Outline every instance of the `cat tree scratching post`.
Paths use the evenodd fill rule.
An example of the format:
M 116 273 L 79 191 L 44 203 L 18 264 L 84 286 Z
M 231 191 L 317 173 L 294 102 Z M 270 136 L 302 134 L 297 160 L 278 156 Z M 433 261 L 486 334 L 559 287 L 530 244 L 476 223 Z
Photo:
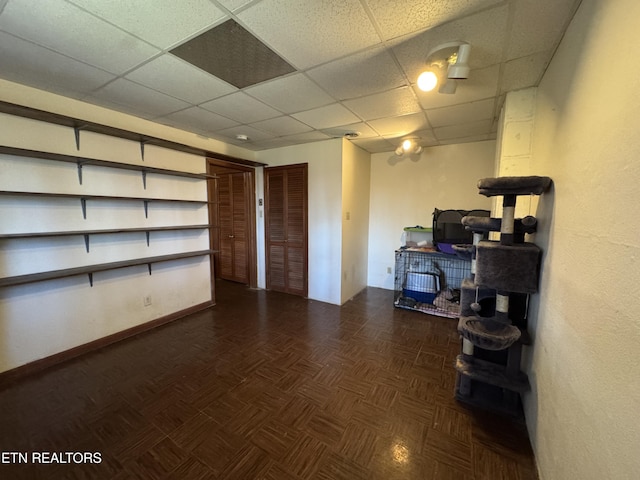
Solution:
M 534 233 L 538 224 L 534 217 L 514 218 L 517 195 L 541 195 L 552 183 L 549 177 L 531 177 L 504 177 L 483 179 L 478 182 L 480 193 L 486 196 L 503 196 L 503 219 L 493 218 L 465 217 L 462 223 L 474 233 L 474 245 L 472 269 L 472 277 L 464 281 L 461 290 L 461 313 L 458 329 L 462 337 L 462 352 L 456 359 L 457 380 L 456 385 L 456 397 L 460 400 L 517 415 L 519 405 L 519 394 L 529 388 L 528 378 L 520 369 L 522 345 L 528 343 L 528 335 L 526 331 L 526 308 L 528 295 L 537 291 L 541 250 L 536 245 L 524 242 L 524 233 Z M 475 240 L 490 231 L 500 231 L 500 241 Z

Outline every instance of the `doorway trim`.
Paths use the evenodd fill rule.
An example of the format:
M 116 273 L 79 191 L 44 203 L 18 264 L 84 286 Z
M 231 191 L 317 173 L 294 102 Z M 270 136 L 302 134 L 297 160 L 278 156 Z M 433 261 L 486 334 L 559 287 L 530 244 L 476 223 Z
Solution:
M 256 175 L 255 168 L 237 163 L 214 157 L 207 157 L 207 174 L 211 175 L 215 175 L 217 171 L 223 170 L 228 172 L 249 174 L 249 187 L 245 194 L 245 200 L 249 206 L 248 210 L 247 227 L 247 232 L 248 250 L 247 254 L 248 272 L 248 286 L 251 288 L 257 288 L 258 283 L 257 274 L 257 245 L 256 222 L 256 195 L 255 191 L 256 187 Z M 207 187 L 209 206 L 209 210 L 217 202 L 216 193 L 213 183 L 216 179 L 210 179 Z M 216 240 L 219 242 L 219 238 L 215 240 L 214 236 L 219 236 L 219 231 L 210 225 L 209 232 L 210 248 L 215 250 Z M 214 269 L 215 260 L 212 257 L 211 268 L 212 281 L 215 281 L 216 275 Z M 211 220 L 211 210 L 209 213 Z

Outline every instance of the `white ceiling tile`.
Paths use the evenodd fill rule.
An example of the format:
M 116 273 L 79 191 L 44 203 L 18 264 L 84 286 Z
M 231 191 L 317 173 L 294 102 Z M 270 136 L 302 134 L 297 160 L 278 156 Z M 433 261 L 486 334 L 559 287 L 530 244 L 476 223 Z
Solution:
M 344 104 L 364 120 L 370 120 L 409 114 L 419 112 L 421 108 L 411 88 L 409 87 L 401 87 L 393 90 L 356 99 L 345 101 Z
M 425 109 L 437 108 L 475 101 L 495 96 L 498 89 L 498 84 L 500 72 L 500 64 L 495 65 L 482 69 L 472 70 L 468 79 L 457 81 L 457 88 L 455 94 L 443 94 L 438 92 L 437 88 L 430 92 L 425 92 L 414 86 L 414 91 L 418 97 L 421 106 Z
M 114 76 L 106 72 L 51 51 L 39 46 L 14 37 L 4 32 L 0 32 L 0 77 L 12 81 L 76 98 L 98 88 L 112 80 Z M 42 74 L 43 70 L 47 72 L 46 76 Z
M 255 128 L 280 136 L 292 135 L 307 132 L 312 130 L 312 128 L 305 124 L 289 116 L 283 116 L 250 124 Z
M 311 141 L 326 140 L 330 138 L 330 137 L 323 133 L 318 131 L 310 131 L 312 132 L 307 132 L 293 135 L 284 137 L 283 138 L 287 140 L 295 140 L 296 142 L 303 141 Z
M 287 61 L 298 69 L 306 69 L 379 43 L 380 39 L 361 4 L 358 0 L 318 0 L 302 2 L 298 0 L 264 0 L 238 14 L 238 18 L 246 27 Z
M 471 45 L 469 64 L 472 70 L 482 68 L 499 63 L 502 59 L 508 21 L 508 6 L 502 5 L 437 27 L 416 36 L 409 36 L 398 39 L 392 43 L 394 52 L 399 62 L 411 82 L 415 82 L 418 76 L 425 68 L 428 53 L 433 49 L 445 43 L 455 41 L 465 41 Z
M 486 135 L 491 132 L 492 120 L 482 120 L 474 122 L 464 123 L 443 127 L 434 128 L 434 133 L 437 139 L 441 141 L 448 139 L 457 139 L 465 137 L 475 137 L 479 135 Z
M 537 84 L 580 0 L 340 0 L 137 0 L 38 0 L 0 0 L 0 77 L 94 103 L 214 138 L 233 143 L 242 123 L 255 141 L 243 144 L 249 150 L 309 142 L 343 135 L 344 130 L 361 131 L 361 137 L 353 141 L 371 150 L 386 149 L 403 136 L 418 135 L 423 145 L 464 142 L 497 136 L 497 115 L 507 92 Z M 301 70 L 240 90 L 162 50 L 172 48 L 222 23 L 230 16 Z M 455 95 L 429 94 L 416 90 L 415 83 L 431 48 L 451 40 L 471 43 L 470 78 L 460 82 Z
M 19 37 L 46 47 L 83 62 L 103 69 L 115 74 L 120 74 L 159 53 L 157 49 L 80 9 L 62 0 L 39 0 L 37 4 L 38 14 L 33 14 L 34 5 L 28 2 L 14 1 L 7 4 L 0 17 L 0 29 Z
M 157 121 L 180 128 L 191 130 L 209 135 L 213 132 L 238 125 L 234 121 L 198 107 L 192 107 L 162 117 L 157 119 Z
M 380 48 L 374 48 L 321 66 L 308 71 L 307 74 L 330 94 L 338 99 L 343 100 L 376 93 L 406 85 L 406 80 L 393 57 L 387 50 Z
M 121 105 L 130 111 L 135 108 L 145 115 L 160 116 L 188 107 L 187 103 L 169 96 L 139 85 L 123 78 L 114 81 L 92 94 L 91 98 Z
M 225 8 L 232 12 L 235 12 L 241 8 L 253 2 L 255 0 L 216 0 L 218 4 L 222 5 Z
M 419 138 L 418 143 L 422 146 L 431 146 L 437 144 L 438 142 L 432 129 L 427 129 L 414 132 L 412 134 Z
M 232 86 L 221 80 L 170 54 L 165 54 L 134 70 L 125 76 L 126 78 L 148 87 L 159 91 L 193 104 L 197 104 L 237 91 L 236 87 Z
M 255 147 L 261 150 L 275 148 L 300 144 L 325 140 L 331 138 L 320 132 L 316 131 L 310 131 L 312 132 L 303 133 L 289 136 L 279 137 L 262 141 L 258 141 L 253 144 Z
M 322 129 L 358 122 L 360 119 L 341 104 L 336 103 L 308 111 L 293 114 L 292 116 L 316 129 Z
M 489 134 L 482 134 L 480 135 L 473 135 L 455 138 L 449 138 L 439 141 L 440 146 L 441 145 L 456 144 L 486 141 L 494 139 L 496 137 Z
M 362 139 L 358 138 L 350 141 L 359 147 L 371 153 L 393 152 L 397 146 L 387 140 L 383 138 L 367 139 Z
M 328 129 L 323 129 L 322 132 L 332 137 L 340 137 L 344 136 L 348 132 L 356 132 L 360 135 L 356 138 L 369 138 L 378 136 L 378 133 L 372 128 L 364 122 L 359 122 L 352 124 L 339 126 Z
M 289 76 L 247 88 L 245 92 L 278 110 L 284 113 L 293 113 L 307 110 L 332 103 L 336 100 L 310 80 L 304 74 L 295 74 Z
M 505 93 L 511 91 L 538 85 L 551 57 L 550 52 L 540 52 L 535 54 L 509 61 L 504 64 L 504 69 L 500 86 L 500 93 Z
M 427 120 L 423 112 L 413 114 L 395 117 L 385 118 L 366 122 L 382 136 L 390 136 L 397 137 L 407 135 L 417 131 L 425 129 L 429 127 Z
M 199 106 L 222 115 L 242 123 L 251 123 L 280 116 L 280 112 L 249 96 L 242 92 L 237 92 L 230 95 L 207 102 Z
M 501 2 L 503 0 L 405 0 L 400 4 L 386 0 L 367 0 L 368 5 L 383 34 L 384 39 L 389 39 L 410 33 L 434 27 L 460 17 L 468 15 L 476 11 Z
M 274 137 L 273 135 L 246 125 L 239 125 L 230 128 L 216 131 L 216 135 L 226 137 L 231 143 L 248 146 L 254 142 L 270 139 Z M 240 140 L 236 138 L 236 135 L 246 135 L 249 140 Z
M 256 142 L 251 145 L 258 151 L 279 148 L 296 145 L 298 141 L 294 138 L 288 137 L 278 137 L 267 140 Z
M 71 0 L 72 2 L 129 32 L 145 40 L 161 49 L 167 49 L 221 22 L 225 17 L 225 13 L 208 0 L 164 0 L 142 1 L 120 0 Z
M 431 125 L 435 128 L 444 126 L 453 125 L 460 122 L 461 118 L 468 122 L 487 119 L 493 119 L 494 113 L 495 99 L 493 98 L 453 106 L 427 110 L 427 116 Z
M 554 50 L 560 39 L 579 0 L 538 0 L 534 2 L 527 0 L 515 0 L 514 5 L 514 12 L 511 32 L 507 46 L 507 60 L 529 55 L 536 52 Z

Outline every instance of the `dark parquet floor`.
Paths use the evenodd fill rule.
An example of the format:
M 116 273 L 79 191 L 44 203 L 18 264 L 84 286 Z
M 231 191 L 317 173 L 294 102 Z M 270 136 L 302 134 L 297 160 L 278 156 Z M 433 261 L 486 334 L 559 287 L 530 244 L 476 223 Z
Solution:
M 349 480 L 367 479 L 536 480 L 533 456 L 524 426 L 502 418 L 466 408 L 453 399 L 455 377 L 453 363 L 460 346 L 454 320 L 393 308 L 391 291 L 369 288 L 341 307 L 273 292 L 252 290 L 237 284 L 217 282 L 217 306 L 20 380 L 0 391 L 0 450 L 4 464 L 0 462 L 0 478 L 180 479 Z M 65 452 L 98 452 L 101 463 L 75 463 Z M 54 452 L 66 463 L 33 464 L 33 453 Z M 21 463 L 10 451 L 27 455 L 27 464 Z

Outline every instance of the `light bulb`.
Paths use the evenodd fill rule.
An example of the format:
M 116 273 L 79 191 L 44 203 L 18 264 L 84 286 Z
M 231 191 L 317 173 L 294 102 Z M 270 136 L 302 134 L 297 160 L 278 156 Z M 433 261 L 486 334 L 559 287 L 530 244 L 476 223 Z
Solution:
M 402 142 L 402 149 L 405 151 L 403 152 L 408 152 L 412 147 L 412 141 L 408 139 L 407 139 Z
M 425 71 L 418 76 L 417 83 L 419 89 L 426 92 L 434 89 L 437 85 L 438 79 L 435 73 L 431 71 Z

